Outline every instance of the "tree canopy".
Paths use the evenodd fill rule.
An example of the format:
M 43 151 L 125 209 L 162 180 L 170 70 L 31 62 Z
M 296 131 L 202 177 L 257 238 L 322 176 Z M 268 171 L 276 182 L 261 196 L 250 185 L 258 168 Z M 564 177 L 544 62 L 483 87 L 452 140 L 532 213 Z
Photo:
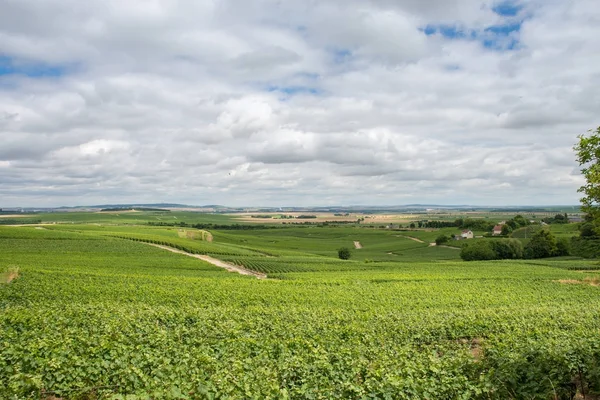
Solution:
M 525 257 L 529 259 L 550 257 L 558 255 L 557 241 L 550 231 L 546 229 L 542 229 L 533 235 L 531 239 L 525 247 Z
M 338 249 L 338 255 L 339 259 L 346 260 L 350 259 L 351 255 L 351 253 L 350 249 L 346 247 L 341 247 L 343 248 Z
M 579 141 L 574 148 L 576 152 L 578 162 L 581 168 L 581 172 L 586 179 L 586 183 L 578 190 L 585 195 L 581 198 L 582 210 L 591 216 L 597 228 L 600 220 L 600 126 L 595 130 L 591 130 L 589 135 L 579 135 Z

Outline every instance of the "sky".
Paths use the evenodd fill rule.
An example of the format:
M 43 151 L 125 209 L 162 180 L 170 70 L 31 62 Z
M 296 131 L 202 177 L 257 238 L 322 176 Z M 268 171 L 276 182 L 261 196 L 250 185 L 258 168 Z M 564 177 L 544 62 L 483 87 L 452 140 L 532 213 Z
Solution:
M 577 204 L 582 180 L 573 150 L 578 136 L 600 125 L 600 8 L 595 0 L 285 0 L 0 0 L 0 206 L 46 207 L 99 204 L 172 202 L 198 205 L 259 206 L 392 205 L 410 204 L 533 205 Z

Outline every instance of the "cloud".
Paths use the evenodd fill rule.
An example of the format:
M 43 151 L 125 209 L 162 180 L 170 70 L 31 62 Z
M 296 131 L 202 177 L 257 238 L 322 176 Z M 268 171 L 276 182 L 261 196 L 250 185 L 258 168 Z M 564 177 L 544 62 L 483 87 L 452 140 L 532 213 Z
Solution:
M 240 205 L 396 204 L 400 203 L 541 204 L 576 203 L 581 179 L 572 149 L 578 135 L 599 125 L 600 87 L 600 14 L 594 1 L 392 0 L 307 2 L 264 0 L 254 2 L 171 0 L 142 1 L 52 0 L 44 2 L 0 0 L 0 190 L 1 206 L 32 206 L 154 201 Z

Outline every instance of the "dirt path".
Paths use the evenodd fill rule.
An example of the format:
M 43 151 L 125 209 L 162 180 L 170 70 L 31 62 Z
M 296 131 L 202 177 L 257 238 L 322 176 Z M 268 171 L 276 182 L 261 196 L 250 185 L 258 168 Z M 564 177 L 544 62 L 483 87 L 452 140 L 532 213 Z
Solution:
M 429 247 L 437 247 L 453 249 L 457 250 L 461 250 L 461 248 L 453 247 L 454 246 L 442 245 L 438 245 L 434 242 L 429 244 Z
M 149 243 L 144 243 L 146 244 L 166 250 L 175 253 L 186 255 L 195 258 L 200 259 L 218 267 L 223 268 L 230 272 L 235 272 L 244 275 L 254 276 L 259 279 L 264 279 L 268 277 L 264 274 L 246 269 L 242 267 L 222 261 L 212 257 L 205 255 L 194 254 L 170 247 L 167 246 Z
M 436 247 L 439 247 L 451 249 L 458 250 L 459 250 L 460 252 L 461 248 L 451 246 L 443 245 L 440 245 Z
M 405 238 L 421 243 L 426 243 L 422 240 L 414 237 L 402 235 L 394 235 L 397 237 L 401 237 Z
M 56 223 L 41 223 L 37 224 L 17 224 L 3 225 L 1 226 L 18 227 L 36 227 L 38 229 L 37 227 L 56 225 Z M 44 228 L 39 228 L 42 229 L 46 229 Z
M 354 245 L 356 249 L 361 249 L 362 247 L 361 243 L 358 241 L 354 241 Z

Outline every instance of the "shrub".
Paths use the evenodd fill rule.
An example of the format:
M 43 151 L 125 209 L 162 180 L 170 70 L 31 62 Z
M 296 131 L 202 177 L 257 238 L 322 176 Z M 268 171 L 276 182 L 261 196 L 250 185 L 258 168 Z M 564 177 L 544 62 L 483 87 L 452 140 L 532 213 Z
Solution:
M 448 242 L 449 241 L 449 237 L 445 235 L 441 234 L 443 235 L 438 236 L 435 241 L 436 245 L 441 245 Z
M 351 255 L 351 253 L 350 249 L 346 247 L 341 247 L 343 248 L 338 249 L 338 257 L 343 260 L 347 260 L 350 259 Z

